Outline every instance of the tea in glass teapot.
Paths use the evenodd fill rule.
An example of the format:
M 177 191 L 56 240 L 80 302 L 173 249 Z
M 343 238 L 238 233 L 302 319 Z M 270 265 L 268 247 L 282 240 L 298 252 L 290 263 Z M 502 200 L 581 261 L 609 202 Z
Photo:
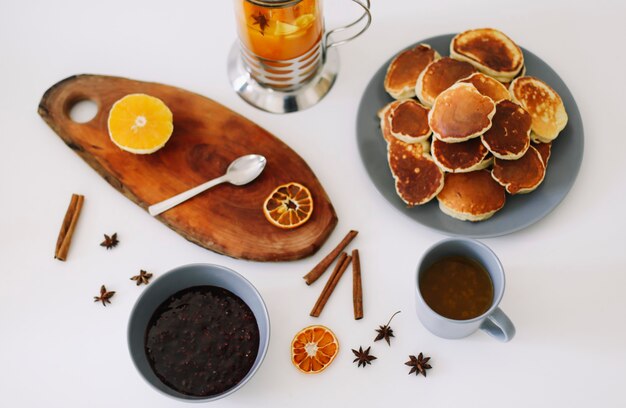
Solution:
M 337 75 L 339 66 L 338 56 L 334 47 L 345 43 L 361 35 L 371 25 L 370 0 L 351 0 L 363 9 L 363 14 L 352 24 L 325 32 L 322 0 L 235 0 L 235 12 L 239 39 L 231 50 L 228 61 L 229 78 L 234 89 L 242 98 L 252 105 L 266 111 L 276 113 L 284 113 L 302 110 L 314 105 L 326 95 L 333 85 Z M 333 40 L 334 35 L 358 25 L 362 26 L 356 34 L 340 40 Z

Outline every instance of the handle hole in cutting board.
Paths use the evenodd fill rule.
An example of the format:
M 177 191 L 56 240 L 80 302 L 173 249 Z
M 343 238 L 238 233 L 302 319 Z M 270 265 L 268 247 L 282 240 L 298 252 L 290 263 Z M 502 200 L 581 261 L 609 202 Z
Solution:
M 88 99 L 81 99 L 73 103 L 68 109 L 71 120 L 77 123 L 86 123 L 90 121 L 97 115 L 98 111 L 98 105 L 95 101 Z

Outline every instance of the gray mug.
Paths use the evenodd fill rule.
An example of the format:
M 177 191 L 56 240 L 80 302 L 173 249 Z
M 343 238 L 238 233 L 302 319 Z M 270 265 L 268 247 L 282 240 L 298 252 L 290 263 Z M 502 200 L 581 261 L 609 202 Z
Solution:
M 434 334 L 440 337 L 451 339 L 463 338 L 481 329 L 498 340 L 504 342 L 510 341 L 515 336 L 515 328 L 512 322 L 498 306 L 503 296 L 505 285 L 505 277 L 503 267 L 494 252 L 485 245 L 475 240 L 458 238 L 451 238 L 439 242 L 429 248 L 425 253 L 418 264 L 416 278 L 416 305 L 418 317 L 424 326 Z M 421 293 L 419 284 L 421 273 L 437 261 L 448 256 L 462 256 L 473 259 L 481 263 L 490 275 L 493 286 L 494 294 L 492 304 L 486 312 L 475 318 L 464 320 L 456 320 L 445 317 L 435 312 L 425 301 Z

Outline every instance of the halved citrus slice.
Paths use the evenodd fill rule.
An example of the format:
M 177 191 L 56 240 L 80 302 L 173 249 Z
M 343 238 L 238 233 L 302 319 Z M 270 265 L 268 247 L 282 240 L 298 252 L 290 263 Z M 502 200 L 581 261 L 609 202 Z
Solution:
M 158 98 L 144 94 L 131 94 L 122 98 L 113 104 L 108 117 L 108 127 L 110 138 L 117 146 L 126 151 L 137 154 L 147 154 L 152 153 L 163 147 L 170 137 L 173 131 L 173 115 L 169 108 Z
M 313 200 L 310 191 L 300 183 L 292 182 L 277 187 L 266 199 L 263 208 L 264 214 L 269 222 L 278 227 L 285 229 L 295 228 L 303 224 L 310 218 L 313 211 Z
M 279 36 L 292 34 L 296 32 L 300 29 L 299 26 L 286 23 L 277 20 L 274 32 L 275 35 Z
M 305 328 L 298 332 L 292 340 L 291 349 L 291 355 L 292 363 L 301 371 L 307 374 L 315 374 L 321 372 L 331 364 L 339 350 L 339 344 L 336 337 L 332 331 L 325 326 L 317 325 L 313 325 Z
M 305 28 L 312 24 L 315 20 L 315 16 L 312 14 L 304 14 L 300 16 L 294 21 L 294 22 L 297 27 L 301 28 Z

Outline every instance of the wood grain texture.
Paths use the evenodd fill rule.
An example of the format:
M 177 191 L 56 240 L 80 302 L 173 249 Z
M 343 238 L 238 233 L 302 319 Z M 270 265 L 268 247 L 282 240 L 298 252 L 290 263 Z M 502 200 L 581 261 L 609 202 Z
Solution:
M 265 170 L 257 180 L 243 187 L 222 184 L 162 214 L 156 218 L 190 241 L 210 250 L 236 258 L 260 261 L 283 261 L 300 259 L 316 252 L 329 236 L 337 223 L 336 213 L 324 189 L 304 160 L 284 143 L 259 126 L 206 97 L 175 87 L 114 77 L 91 75 L 79 75 L 62 80 L 46 91 L 39 105 L 39 114 L 67 145 L 77 153 L 111 185 L 144 209 L 153 204 L 223 174 L 231 161 L 240 156 L 251 153 L 263 154 L 268 160 Z M 150 155 L 135 155 L 121 150 L 110 141 L 107 129 L 107 119 L 112 103 L 130 93 L 145 93 L 163 100 L 174 113 L 174 133 L 164 148 Z M 262 206 L 265 199 L 277 186 L 291 181 L 300 182 L 311 191 L 315 204 L 314 212 L 307 223 L 293 230 L 282 230 L 270 224 L 263 215 Z M 80 124 L 70 120 L 69 111 L 76 102 L 87 99 L 94 101 L 98 106 L 98 113 L 90 122 Z

